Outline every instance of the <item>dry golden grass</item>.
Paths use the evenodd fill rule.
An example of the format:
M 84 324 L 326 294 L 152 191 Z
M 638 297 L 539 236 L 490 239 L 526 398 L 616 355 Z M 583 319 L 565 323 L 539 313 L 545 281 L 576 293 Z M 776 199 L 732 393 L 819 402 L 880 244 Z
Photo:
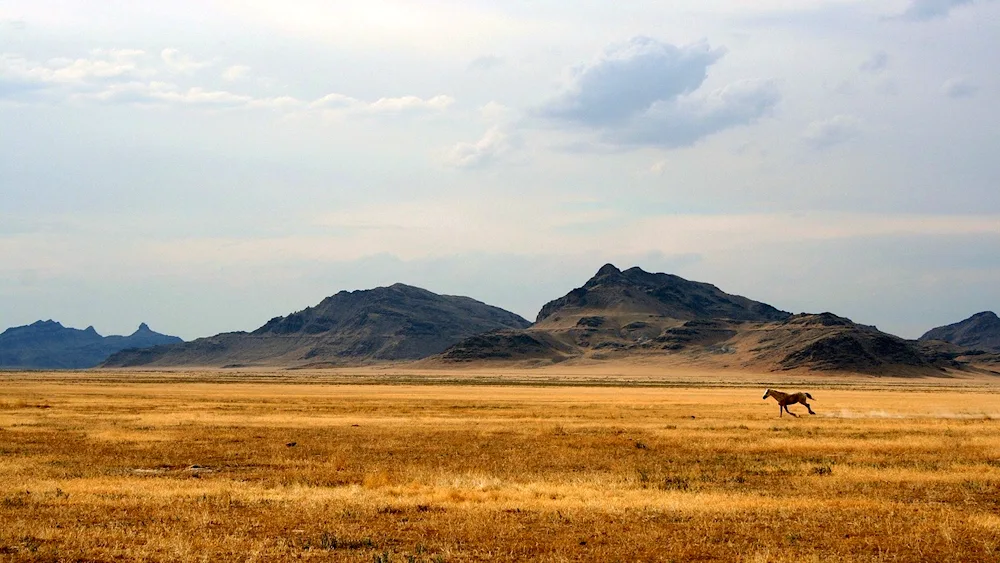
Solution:
M 837 381 L 835 386 L 810 384 L 818 417 L 778 419 L 776 402 L 761 400 L 762 389 L 739 379 L 725 388 L 694 386 L 684 377 L 673 388 L 553 386 L 445 385 L 451 374 L 430 385 L 317 385 L 317 374 L 301 374 L 297 380 L 268 383 L 265 374 L 244 374 L 254 383 L 234 383 L 225 373 L 90 373 L 82 374 L 3 374 L 0 383 L 0 559 L 16 561 L 266 561 L 299 559 L 360 561 L 579 560 L 610 561 L 999 560 L 1000 554 L 1000 397 L 991 381 L 916 382 L 906 389 L 880 389 L 877 380 Z M 498 382 L 478 373 L 474 382 Z

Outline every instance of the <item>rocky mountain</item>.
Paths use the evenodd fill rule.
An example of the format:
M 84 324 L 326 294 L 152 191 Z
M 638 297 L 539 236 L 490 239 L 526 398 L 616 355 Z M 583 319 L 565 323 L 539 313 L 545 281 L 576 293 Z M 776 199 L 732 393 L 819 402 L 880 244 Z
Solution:
M 829 313 L 793 315 L 766 304 L 723 292 L 715 286 L 661 273 L 650 273 L 636 267 L 623 271 L 608 263 L 584 285 L 545 305 L 532 328 L 500 331 L 463 340 L 436 358 L 445 364 L 500 360 L 535 365 L 573 360 L 645 359 L 706 368 L 743 368 L 761 370 L 791 370 L 834 371 L 894 375 L 940 374 L 942 367 L 951 367 L 943 358 L 925 356 L 918 344 Z
M 920 337 L 919 341 L 941 341 L 976 350 L 1000 353 L 1000 319 L 994 312 L 986 311 L 974 315 L 960 322 L 932 329 Z
M 765 321 L 783 320 L 791 315 L 769 305 L 738 296 L 728 294 L 709 284 L 687 280 L 677 276 L 663 273 L 650 273 L 636 267 L 622 271 L 611 264 L 607 264 L 581 287 L 573 290 L 566 295 L 543 306 L 537 318 L 537 323 L 558 324 L 560 320 L 588 315 L 593 311 L 617 314 L 649 314 L 661 317 L 682 320 L 705 319 L 723 319 Z
M 253 332 L 226 333 L 181 344 L 115 354 L 104 363 L 106 367 L 199 365 L 206 366 L 280 365 L 289 366 L 353 364 L 367 362 L 419 359 L 439 353 L 465 338 L 497 329 L 520 329 L 529 326 L 530 322 L 515 314 L 466 297 L 439 295 L 423 289 L 401 284 L 368 290 L 342 291 L 316 305 L 283 317 L 275 317 Z
M 58 322 L 48 320 L 36 322 L 30 325 L 9 328 L 0 335 L 0 368 L 58 369 L 81 369 L 97 366 L 112 354 L 125 349 L 146 347 L 184 342 L 179 338 L 154 332 L 144 323 L 130 336 L 100 336 L 92 326 L 83 330 L 65 327 Z
M 765 324 L 748 331 L 734 339 L 734 344 L 749 353 L 749 365 L 773 366 L 772 369 L 789 370 L 800 368 L 816 371 L 842 371 L 860 373 L 890 375 L 908 375 L 933 374 L 943 367 L 924 355 L 917 343 L 879 331 L 876 327 L 855 323 L 849 319 L 828 313 L 796 315 L 782 322 Z

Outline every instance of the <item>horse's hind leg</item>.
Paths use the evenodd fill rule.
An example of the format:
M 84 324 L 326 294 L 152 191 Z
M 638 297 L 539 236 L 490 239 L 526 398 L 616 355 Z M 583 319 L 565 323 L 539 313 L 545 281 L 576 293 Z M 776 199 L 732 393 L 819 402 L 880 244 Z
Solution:
M 803 403 L 807 408 L 808 411 L 810 415 L 814 415 L 816 414 L 813 410 L 812 412 L 811 406 L 807 403 L 803 402 Z

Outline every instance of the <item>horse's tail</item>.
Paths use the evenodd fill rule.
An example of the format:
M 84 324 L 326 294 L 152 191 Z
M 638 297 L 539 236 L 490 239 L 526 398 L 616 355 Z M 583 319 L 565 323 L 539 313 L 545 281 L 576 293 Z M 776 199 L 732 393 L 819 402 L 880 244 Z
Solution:
M 812 399 L 810 400 L 815 400 L 813 396 L 807 392 L 805 394 L 807 398 Z

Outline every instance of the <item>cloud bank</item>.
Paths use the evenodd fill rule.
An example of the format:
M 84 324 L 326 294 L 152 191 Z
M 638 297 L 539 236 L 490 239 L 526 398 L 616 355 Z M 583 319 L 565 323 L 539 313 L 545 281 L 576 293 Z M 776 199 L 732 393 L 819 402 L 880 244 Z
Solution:
M 624 43 L 610 46 L 592 62 L 575 67 L 564 90 L 535 110 L 538 116 L 564 127 L 585 128 L 598 132 L 603 142 L 619 146 L 656 146 L 668 148 L 688 146 L 709 135 L 734 127 L 750 123 L 767 114 L 781 99 L 775 84 L 766 80 L 749 80 L 733 83 L 708 93 L 700 92 L 710 68 L 726 54 L 724 49 L 711 47 L 704 42 L 679 47 L 640 35 Z
M 209 61 L 199 61 L 172 48 L 162 49 L 159 58 L 149 57 L 145 51 L 129 49 L 93 50 L 87 58 L 56 58 L 43 62 L 33 61 L 17 54 L 0 53 L 0 99 L 26 103 L 90 102 L 139 106 L 178 107 L 213 109 L 268 109 L 290 113 L 319 113 L 323 115 L 405 115 L 440 112 L 448 109 L 455 101 L 450 96 L 438 95 L 425 99 L 415 96 L 384 97 L 371 101 L 360 100 L 343 94 L 332 93 L 311 101 L 288 96 L 268 97 L 217 89 L 194 84 L 182 85 L 177 80 L 216 63 Z M 244 65 L 233 65 L 224 70 L 220 77 L 227 82 L 235 82 L 247 76 L 250 69 Z

